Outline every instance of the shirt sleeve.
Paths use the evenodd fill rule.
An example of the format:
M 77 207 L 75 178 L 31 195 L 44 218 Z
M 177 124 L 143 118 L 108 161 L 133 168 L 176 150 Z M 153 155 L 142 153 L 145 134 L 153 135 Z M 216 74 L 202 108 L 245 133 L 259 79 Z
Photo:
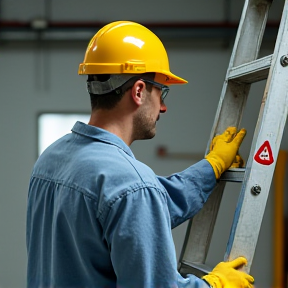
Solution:
M 173 174 L 168 177 L 157 176 L 160 183 L 164 186 L 167 191 L 169 196 L 167 202 L 170 214 L 172 228 L 176 227 L 199 212 L 213 190 L 216 184 L 216 178 L 212 167 L 207 160 L 204 159 L 186 169 L 182 172 Z
M 112 264 L 116 275 L 118 288 L 174 288 L 181 287 L 185 288 L 208 287 L 203 281 L 195 276 L 186 279 L 182 278 L 177 271 L 177 267 L 175 251 L 171 230 L 171 223 L 165 194 L 154 187 L 145 187 L 144 186 L 131 191 L 126 192 L 113 203 L 109 209 L 103 225 L 103 232 L 110 251 Z

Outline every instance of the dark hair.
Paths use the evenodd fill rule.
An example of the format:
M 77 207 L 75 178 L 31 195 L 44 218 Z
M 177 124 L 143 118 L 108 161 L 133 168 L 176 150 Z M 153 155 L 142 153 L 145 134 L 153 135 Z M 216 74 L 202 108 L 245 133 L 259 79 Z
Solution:
M 100 94 L 102 95 L 89 93 L 90 94 L 90 98 L 91 106 L 92 110 L 97 109 L 106 109 L 108 110 L 114 108 L 121 100 L 126 91 L 128 91 L 133 86 L 136 81 L 142 77 L 153 80 L 155 76 L 155 73 L 145 73 L 143 74 L 139 74 L 139 77 L 133 77 L 130 79 L 120 87 L 115 90 L 112 91 L 105 94 Z M 105 82 L 105 81 L 109 80 L 110 76 L 109 74 L 99 74 L 95 75 L 88 75 L 88 79 L 87 82 L 89 82 L 97 79 L 97 81 Z M 146 88 L 150 93 L 152 90 L 152 85 L 148 83 L 146 83 Z

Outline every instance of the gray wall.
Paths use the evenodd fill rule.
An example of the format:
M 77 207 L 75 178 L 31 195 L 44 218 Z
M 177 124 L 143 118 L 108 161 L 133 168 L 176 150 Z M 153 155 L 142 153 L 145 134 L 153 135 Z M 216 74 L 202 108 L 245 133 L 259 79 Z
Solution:
M 0 116 L 1 150 L 0 181 L 0 288 L 25 287 L 26 259 L 25 236 L 26 200 L 30 173 L 37 156 L 37 116 L 42 112 L 89 112 L 89 98 L 85 89 L 85 78 L 77 75 L 78 64 L 82 61 L 88 40 L 41 43 L 33 41 L 16 41 L 18 36 L 10 31 L 4 31 L 5 37 L 12 35 L 13 41 L 0 41 L 0 88 L 1 93 Z M 167 175 L 185 168 L 197 160 L 159 159 L 156 154 L 157 146 L 165 145 L 172 152 L 199 153 L 204 155 L 232 48 L 232 43 L 219 39 L 193 39 L 188 41 L 170 40 L 164 41 L 168 52 L 172 72 L 188 80 L 189 84 L 172 88 L 167 100 L 168 111 L 158 122 L 157 135 L 153 140 L 134 143 L 132 148 L 137 158 L 152 167 L 157 174 Z M 49 17 L 53 20 L 96 20 L 107 22 L 120 19 L 128 19 L 141 22 L 158 21 L 222 21 L 225 17 L 225 1 L 154 1 L 122 1 L 120 6 L 117 1 L 106 1 L 105 5 L 100 1 L 63 1 L 51 2 Z M 272 263 L 273 190 L 267 207 L 251 272 L 255 277 L 259 287 L 272 287 Z M 207 262 L 212 265 L 222 260 L 238 194 L 238 187 L 231 185 L 225 193 Z M 2 20 L 12 20 L 29 21 L 33 18 L 47 15 L 44 1 L 31 1 L 2 0 Z M 242 156 L 247 159 L 248 153 L 264 87 L 263 83 L 256 83 L 252 89 L 242 125 L 249 131 L 241 149 Z M 177 256 L 180 253 L 186 227 L 186 223 L 173 230 Z M 244 1 L 231 1 L 229 18 L 238 22 Z M 267 43 L 261 53 L 265 55 L 272 53 L 271 43 Z M 278 19 L 279 6 L 270 19 Z M 287 147 L 285 137 L 283 147 Z

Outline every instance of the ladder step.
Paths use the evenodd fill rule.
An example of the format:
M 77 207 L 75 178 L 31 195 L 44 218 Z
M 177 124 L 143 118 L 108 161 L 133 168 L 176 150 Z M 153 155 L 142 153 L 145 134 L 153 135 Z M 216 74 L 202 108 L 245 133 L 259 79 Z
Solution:
M 185 276 L 188 274 L 192 274 L 200 278 L 206 275 L 210 272 L 212 271 L 211 267 L 201 263 L 191 263 L 184 261 L 182 261 L 180 271 L 181 275 Z
M 235 182 L 242 182 L 244 178 L 245 170 L 245 168 L 232 168 L 234 169 L 229 169 L 224 172 L 221 176 L 220 181 Z
M 233 80 L 238 82 L 250 84 L 259 81 L 266 79 L 267 79 L 272 60 L 273 54 L 267 56 L 248 63 L 243 64 L 232 68 L 229 73 L 228 76 L 228 80 Z

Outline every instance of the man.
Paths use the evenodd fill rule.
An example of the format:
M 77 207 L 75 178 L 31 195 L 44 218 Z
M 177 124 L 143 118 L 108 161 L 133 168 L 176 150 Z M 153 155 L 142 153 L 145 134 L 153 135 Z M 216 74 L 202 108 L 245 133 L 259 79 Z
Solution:
M 252 287 L 253 277 L 235 269 L 246 263 L 245 258 L 239 258 L 231 262 L 218 264 L 211 273 L 200 279 L 192 275 L 184 279 L 177 271 L 177 265 L 171 229 L 192 217 L 200 210 L 212 191 L 217 179 L 232 164 L 246 131 L 242 129 L 237 135 L 236 128 L 229 128 L 213 145 L 213 149 L 203 160 L 181 172 L 167 177 L 156 176 L 150 168 L 136 160 L 129 146 L 133 141 L 154 138 L 156 131 L 156 123 L 161 113 L 165 113 L 167 109 L 164 99 L 168 92 L 170 84 L 184 84 L 186 81 L 170 72 L 167 54 L 160 40 L 148 29 L 136 23 L 125 21 L 119 21 L 106 25 L 93 37 L 88 46 L 84 61 L 79 68 L 79 74 L 88 75 L 87 86 L 91 99 L 92 113 L 88 125 L 78 122 L 74 126 L 71 133 L 52 144 L 39 158 L 33 169 L 29 188 L 27 217 L 28 287 L 103 288 L 113 287 L 126 288 L 215 287 Z

